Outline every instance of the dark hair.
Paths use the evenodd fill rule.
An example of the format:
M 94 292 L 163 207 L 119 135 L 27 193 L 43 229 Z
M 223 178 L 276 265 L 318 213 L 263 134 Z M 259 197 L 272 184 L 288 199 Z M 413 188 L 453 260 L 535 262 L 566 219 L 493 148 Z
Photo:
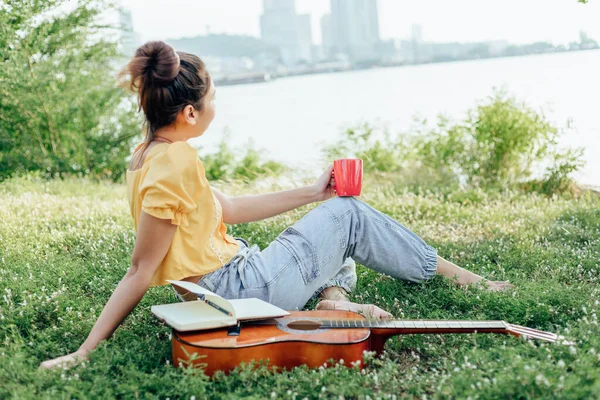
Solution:
M 200 111 L 202 107 L 202 101 L 210 86 L 210 77 L 202 60 L 195 55 L 183 52 L 177 52 L 169 45 L 161 41 L 150 41 L 136 49 L 135 55 L 121 73 L 122 76 L 129 76 L 130 82 L 130 89 L 138 93 L 139 106 L 138 111 L 142 108 L 145 116 L 146 146 L 154 140 L 154 134 L 157 129 L 172 124 L 175 120 L 178 113 L 189 104 Z

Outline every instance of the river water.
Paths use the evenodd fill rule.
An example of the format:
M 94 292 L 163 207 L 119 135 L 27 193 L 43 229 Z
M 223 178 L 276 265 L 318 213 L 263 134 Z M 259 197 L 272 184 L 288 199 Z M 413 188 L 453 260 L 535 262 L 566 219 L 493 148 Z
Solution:
M 560 126 L 565 126 L 570 118 L 576 128 L 562 139 L 561 145 L 584 147 L 586 167 L 574 177 L 582 183 L 600 186 L 600 50 L 590 51 L 399 67 L 285 78 L 264 83 L 221 87 L 217 89 L 217 116 L 206 134 L 191 143 L 211 152 L 224 134 L 228 134 L 232 145 L 240 149 L 251 141 L 253 146 L 262 151 L 265 158 L 277 160 L 301 168 L 319 168 L 323 165 L 322 150 L 324 146 L 337 140 L 343 128 L 364 121 L 386 127 L 392 133 L 409 131 L 415 116 L 433 120 L 440 113 L 452 118 L 460 118 L 480 100 L 492 94 L 494 88 L 504 88 L 535 108 L 544 108 L 549 118 Z

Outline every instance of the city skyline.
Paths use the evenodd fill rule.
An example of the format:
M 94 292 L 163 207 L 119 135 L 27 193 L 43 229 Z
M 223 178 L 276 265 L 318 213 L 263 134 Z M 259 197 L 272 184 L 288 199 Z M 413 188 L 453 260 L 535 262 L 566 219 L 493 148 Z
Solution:
M 460 42 L 494 40 L 506 40 L 516 44 L 539 41 L 549 41 L 555 43 L 566 43 L 576 40 L 581 30 L 596 38 L 600 38 L 600 25 L 596 22 L 600 14 L 600 3 L 579 4 L 576 0 L 530 0 L 526 3 L 515 0 L 482 4 L 474 0 L 457 0 L 451 3 L 440 0 L 423 0 L 417 3 L 406 4 L 391 0 L 379 0 L 379 27 L 381 39 L 406 38 L 410 36 L 413 24 L 423 25 L 423 39 L 428 41 L 449 42 Z M 263 12 L 263 0 L 221 0 L 217 3 L 204 0 L 172 0 L 168 8 L 159 0 L 121 0 L 121 4 L 131 10 L 134 28 L 141 41 L 196 36 L 211 33 L 239 34 L 260 37 L 260 16 Z M 297 0 L 295 11 L 299 14 L 310 14 L 313 44 L 321 44 L 321 18 L 331 12 L 329 0 Z

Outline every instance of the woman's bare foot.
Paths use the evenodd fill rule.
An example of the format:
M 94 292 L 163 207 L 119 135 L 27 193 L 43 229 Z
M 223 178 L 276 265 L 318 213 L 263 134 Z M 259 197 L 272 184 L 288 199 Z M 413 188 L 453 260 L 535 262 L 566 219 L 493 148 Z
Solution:
M 477 283 L 487 286 L 486 290 L 493 291 L 503 291 L 508 290 L 514 288 L 514 285 L 510 284 L 510 282 L 508 281 L 494 281 L 484 280 Z
M 438 264 L 436 273 L 444 276 L 450 279 L 454 283 L 460 286 L 466 287 L 472 285 L 478 286 L 479 285 L 490 291 L 501 291 L 513 288 L 515 286 L 506 281 L 490 281 L 472 272 L 458 266 L 438 256 Z
M 391 314 L 372 304 L 360 304 L 342 300 L 323 300 L 316 305 L 316 310 L 340 310 L 356 312 L 364 316 L 369 319 L 389 319 L 393 317 Z

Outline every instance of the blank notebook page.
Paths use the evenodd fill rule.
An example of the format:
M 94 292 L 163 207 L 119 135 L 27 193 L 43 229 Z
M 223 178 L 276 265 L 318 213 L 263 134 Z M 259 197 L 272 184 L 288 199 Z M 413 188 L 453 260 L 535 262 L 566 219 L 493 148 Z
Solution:
M 235 323 L 236 319 L 225 314 L 199 301 L 192 301 L 188 302 L 176 303 L 152 307 L 154 313 L 166 320 L 172 325 L 180 328 L 192 324 L 196 328 L 200 328 L 205 325 L 210 325 L 223 326 L 227 326 Z
M 235 311 L 236 316 L 238 320 L 256 319 L 265 318 L 271 318 L 289 315 L 289 312 L 256 298 L 248 298 L 246 299 L 242 299 L 228 300 L 232 305 Z

